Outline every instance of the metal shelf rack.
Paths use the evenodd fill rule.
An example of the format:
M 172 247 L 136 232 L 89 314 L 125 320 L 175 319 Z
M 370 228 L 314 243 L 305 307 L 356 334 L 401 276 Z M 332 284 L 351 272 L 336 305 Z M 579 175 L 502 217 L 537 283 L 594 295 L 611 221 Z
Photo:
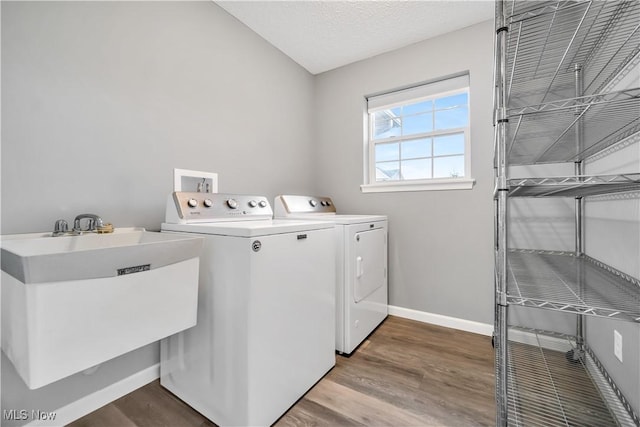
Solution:
M 508 179 L 509 193 L 509 197 L 583 197 L 636 191 L 640 191 L 640 173 L 634 173 L 632 174 L 606 175 L 555 177 Z
M 588 64 L 584 77 L 584 94 L 590 95 L 606 92 L 615 79 L 622 77 L 621 72 L 630 62 L 638 60 L 637 54 L 640 50 L 640 30 L 637 19 L 640 12 L 640 4 L 635 1 L 521 1 L 510 0 L 504 2 L 505 24 L 508 28 L 505 51 L 507 106 L 513 108 L 575 97 L 575 85 L 573 71 L 575 64 Z
M 640 419 L 590 349 L 584 335 L 584 317 L 591 316 L 640 323 L 640 281 L 585 255 L 584 250 L 583 200 L 587 197 L 640 191 L 640 173 L 592 176 L 584 174 L 583 161 L 640 132 L 640 88 L 628 84 L 631 70 L 640 63 L 640 1 L 563 0 L 549 1 L 496 0 L 495 90 L 494 94 L 495 158 L 495 325 L 497 425 L 640 425 Z M 570 197 L 575 199 L 575 252 L 516 250 L 507 247 L 508 200 L 514 197 Z M 508 317 L 510 305 L 575 313 L 578 320 L 575 334 L 561 350 L 546 341 L 553 333 L 534 334 L 536 343 L 513 343 Z M 574 162 L 575 175 L 561 177 L 509 178 L 509 166 Z M 614 90 L 617 85 L 627 89 Z
M 640 87 L 617 92 L 585 96 L 507 110 L 507 115 L 510 125 L 507 133 L 508 153 L 511 165 L 580 161 L 621 141 L 640 130 Z M 579 132 L 583 135 L 580 146 L 575 143 Z
M 509 341 L 509 401 L 509 424 L 516 426 L 549 426 L 564 425 L 583 426 L 632 425 L 636 422 L 627 410 L 628 402 L 621 400 L 615 385 L 607 378 L 601 374 L 599 367 L 600 363 L 589 348 L 585 357 L 575 363 L 566 363 L 566 355 L 568 351 L 576 350 L 576 338 L 547 331 L 513 328 L 510 335 L 518 337 Z
M 507 302 L 512 305 L 517 305 L 604 317 L 613 319 L 640 323 L 640 281 L 609 267 L 585 255 L 577 256 L 572 252 L 558 252 L 511 249 L 508 254 L 508 268 L 509 273 Z

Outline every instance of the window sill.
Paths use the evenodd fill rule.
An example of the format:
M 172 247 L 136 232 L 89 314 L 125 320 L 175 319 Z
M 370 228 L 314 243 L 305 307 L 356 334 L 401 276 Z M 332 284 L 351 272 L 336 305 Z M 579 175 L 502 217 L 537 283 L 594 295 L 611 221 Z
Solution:
M 360 186 L 362 193 L 394 192 L 409 191 L 429 191 L 452 190 L 467 190 L 472 189 L 475 183 L 475 179 L 469 178 L 448 178 L 444 179 L 436 179 L 425 181 L 419 181 L 383 182 L 372 184 L 365 184 Z

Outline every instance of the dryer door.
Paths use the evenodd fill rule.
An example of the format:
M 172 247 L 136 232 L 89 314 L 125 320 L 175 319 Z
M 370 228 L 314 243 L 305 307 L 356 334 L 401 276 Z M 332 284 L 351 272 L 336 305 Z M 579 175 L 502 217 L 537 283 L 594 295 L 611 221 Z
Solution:
M 355 233 L 355 269 L 354 292 L 353 296 L 356 303 L 366 298 L 372 293 L 386 283 L 386 231 L 381 228 Z

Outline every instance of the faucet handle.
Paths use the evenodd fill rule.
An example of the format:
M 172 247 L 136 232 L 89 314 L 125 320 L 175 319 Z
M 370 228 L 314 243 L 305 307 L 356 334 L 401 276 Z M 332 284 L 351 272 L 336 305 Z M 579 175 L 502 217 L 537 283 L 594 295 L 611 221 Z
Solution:
M 53 236 L 57 236 L 65 234 L 68 232 L 68 222 L 63 219 L 59 219 L 55 222 L 54 226 L 54 230 L 52 234 Z

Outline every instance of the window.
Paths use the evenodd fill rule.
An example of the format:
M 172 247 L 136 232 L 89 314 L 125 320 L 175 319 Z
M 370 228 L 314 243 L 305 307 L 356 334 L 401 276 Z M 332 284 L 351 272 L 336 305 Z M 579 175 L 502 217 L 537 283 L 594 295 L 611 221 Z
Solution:
M 469 143 L 469 78 L 467 74 L 405 89 L 367 97 L 367 121 L 368 125 L 367 146 L 365 153 L 368 175 L 362 188 L 363 192 L 376 191 L 405 191 L 437 189 L 471 188 L 474 181 L 470 176 Z

